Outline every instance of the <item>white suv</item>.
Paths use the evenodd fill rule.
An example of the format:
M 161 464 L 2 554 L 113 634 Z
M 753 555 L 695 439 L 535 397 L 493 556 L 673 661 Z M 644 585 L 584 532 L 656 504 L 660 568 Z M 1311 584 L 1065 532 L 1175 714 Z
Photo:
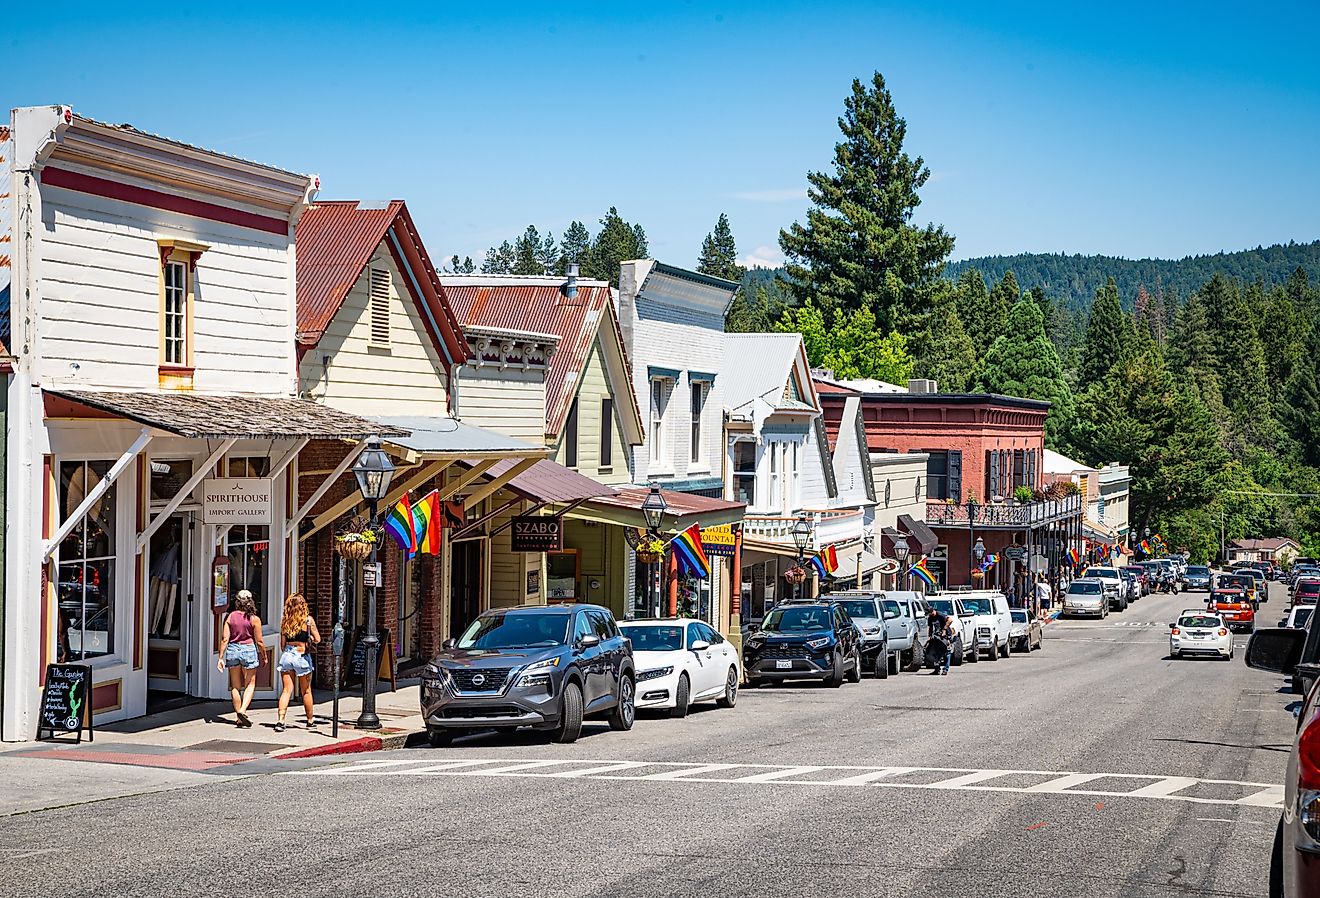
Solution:
M 967 611 L 974 615 L 975 652 L 985 652 L 988 660 L 995 660 L 1010 657 L 1012 620 L 1007 598 L 1002 592 L 990 590 L 971 590 L 957 593 L 958 597 Z
M 1106 595 L 1110 602 L 1111 610 L 1122 611 L 1126 610 L 1128 603 L 1127 586 L 1121 573 L 1117 568 L 1100 566 L 1093 566 L 1087 568 L 1080 578 L 1091 578 L 1100 580 L 1104 588 Z

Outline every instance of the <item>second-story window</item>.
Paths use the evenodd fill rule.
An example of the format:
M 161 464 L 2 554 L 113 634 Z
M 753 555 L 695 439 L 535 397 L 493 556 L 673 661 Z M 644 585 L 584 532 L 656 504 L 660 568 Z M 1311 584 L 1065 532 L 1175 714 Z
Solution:
M 613 399 L 604 396 L 601 400 L 600 445 L 600 452 L 599 469 L 604 470 L 611 469 L 613 465 L 612 451 L 613 447 Z
M 164 294 L 162 339 L 163 365 L 175 367 L 188 367 L 189 331 L 188 325 L 189 314 L 189 262 L 170 259 L 164 263 Z
M 691 427 L 690 460 L 691 464 L 698 464 L 702 462 L 704 455 L 702 443 L 702 419 L 707 393 L 707 385 L 700 381 L 691 383 Z
M 665 378 L 653 378 L 651 382 L 650 405 L 650 435 L 651 447 L 650 458 L 653 463 L 660 463 L 664 456 L 664 435 L 663 431 L 664 417 L 668 399 L 669 381 Z
M 950 497 L 948 486 L 948 452 L 941 450 L 927 450 L 929 455 L 927 466 L 927 497 L 931 499 L 946 499 Z
M 578 464 L 578 449 L 579 427 L 578 401 L 575 397 L 569 411 L 565 424 L 564 443 L 564 465 L 569 468 L 576 468 Z
M 755 507 L 756 501 L 756 444 L 749 440 L 741 440 L 734 443 L 733 462 L 733 500 L 745 503 L 749 509 Z

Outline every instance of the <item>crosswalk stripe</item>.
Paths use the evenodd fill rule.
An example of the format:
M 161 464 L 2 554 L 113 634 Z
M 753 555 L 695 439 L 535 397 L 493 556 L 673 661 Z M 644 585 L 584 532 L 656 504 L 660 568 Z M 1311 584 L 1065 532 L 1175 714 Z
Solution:
M 819 771 L 826 768 L 819 766 L 797 766 L 756 774 L 750 776 L 737 778 L 732 782 L 741 783 L 747 783 L 770 782 L 775 780 Z
M 668 781 L 709 773 L 719 772 L 747 765 L 725 764 L 706 764 L 669 771 L 641 776 L 635 778 L 641 780 L 655 780 Z
M 1281 805 L 1285 796 L 1284 787 L 1280 785 L 1268 787 L 1239 799 L 1236 803 L 1242 805 L 1269 807 L 1276 807 Z
M 1199 780 L 1188 777 L 1172 776 L 1125 794 L 1130 797 L 1165 797 L 1197 784 Z
M 1024 791 L 1031 792 L 1043 792 L 1047 793 L 1060 792 L 1100 778 L 1104 774 L 1085 774 L 1071 773 L 1029 787 Z
M 975 784 L 1000 777 L 1011 771 L 995 770 L 983 770 L 969 773 L 949 779 L 929 784 L 932 788 L 943 788 L 952 789 Z
M 875 782 L 880 779 L 914 771 L 919 768 L 903 767 L 892 767 L 869 771 L 840 779 L 831 780 L 821 784 L 833 786 L 863 785 Z
M 546 774 L 549 778 L 573 778 L 591 776 L 648 766 L 645 762 L 624 761 L 578 769 Z
M 564 764 L 562 760 L 543 760 L 523 762 L 490 768 L 482 768 L 478 770 L 470 770 L 462 771 L 463 774 L 478 775 L 501 775 L 523 771 L 527 771 Z

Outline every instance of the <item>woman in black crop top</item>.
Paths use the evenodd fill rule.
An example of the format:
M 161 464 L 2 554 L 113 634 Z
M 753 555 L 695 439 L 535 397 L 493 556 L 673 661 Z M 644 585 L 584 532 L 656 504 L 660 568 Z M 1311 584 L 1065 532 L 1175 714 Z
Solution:
M 311 648 L 322 640 L 305 599 L 299 592 L 289 595 L 285 602 L 281 626 L 283 651 L 277 665 L 282 681 L 282 689 L 278 704 L 278 720 L 275 728 L 278 733 L 286 728 L 285 720 L 296 682 L 300 688 L 309 730 L 316 727 L 311 680 L 313 671 Z

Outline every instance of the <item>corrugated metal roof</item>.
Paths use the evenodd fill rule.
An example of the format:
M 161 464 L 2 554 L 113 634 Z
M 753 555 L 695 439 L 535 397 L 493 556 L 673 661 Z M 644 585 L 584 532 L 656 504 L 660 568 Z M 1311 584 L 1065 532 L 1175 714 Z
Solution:
M 603 320 L 607 317 L 611 320 L 614 343 L 628 371 L 628 396 L 632 398 L 630 361 L 623 345 L 608 283 L 604 281 L 579 279 L 576 297 L 568 298 L 563 291 L 564 279 L 543 277 L 531 278 L 511 276 L 504 282 L 491 275 L 443 276 L 440 280 L 461 327 L 471 326 L 521 330 L 558 336 L 559 342 L 551 358 L 546 378 L 546 433 L 557 438 L 565 423 L 589 354 Z M 628 404 L 640 432 L 642 425 L 634 396 Z
M 379 422 L 398 431 L 408 432 L 409 436 L 392 438 L 390 442 L 421 453 L 523 453 L 518 458 L 543 454 L 545 450 L 488 429 L 466 424 L 449 417 L 403 416 L 374 418 Z
M 516 476 L 505 487 L 529 500 L 549 504 L 567 503 L 613 496 L 615 490 L 548 459 L 541 459 L 529 468 Z M 494 481 L 522 459 L 505 459 L 496 463 L 484 472 L 487 478 Z
M 784 400 L 783 394 L 802 346 L 802 336 L 796 333 L 732 333 L 726 335 L 726 364 L 721 377 L 725 407 L 736 409 L 758 398 L 762 399 L 774 408 L 786 410 L 816 411 L 814 387 L 809 379 L 802 385 L 807 392 L 804 401 Z
M 411 268 L 417 283 L 405 278 L 409 295 L 434 319 L 440 330 L 432 333 L 428 322 L 427 329 L 441 354 L 460 362 L 468 357 L 467 346 L 445 293 L 403 201 L 397 200 L 378 206 L 368 206 L 355 201 L 319 201 L 304 211 L 297 228 L 297 342 L 304 348 L 316 345 L 352 290 L 374 252 L 392 231 L 403 254 L 402 260 L 392 244 L 388 248 L 401 268 Z

